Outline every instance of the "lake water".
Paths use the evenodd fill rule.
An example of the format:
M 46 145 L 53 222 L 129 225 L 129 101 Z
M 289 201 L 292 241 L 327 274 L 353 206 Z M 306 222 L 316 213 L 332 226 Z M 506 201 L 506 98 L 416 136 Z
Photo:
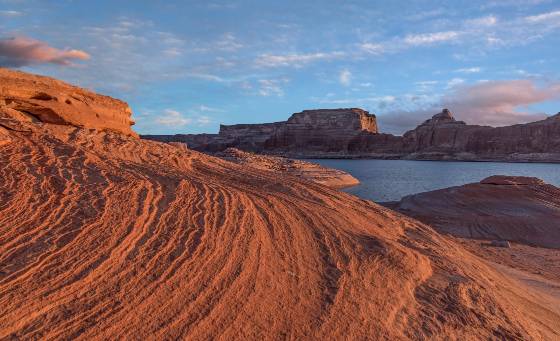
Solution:
M 399 200 L 406 195 L 476 182 L 492 175 L 508 175 L 537 177 L 549 183 L 560 187 L 560 164 L 524 163 L 470 162 L 415 161 L 401 160 L 366 160 L 314 159 L 308 161 L 317 163 L 327 167 L 339 169 L 350 173 L 360 181 L 360 185 L 344 190 L 362 198 L 377 201 L 392 201 Z

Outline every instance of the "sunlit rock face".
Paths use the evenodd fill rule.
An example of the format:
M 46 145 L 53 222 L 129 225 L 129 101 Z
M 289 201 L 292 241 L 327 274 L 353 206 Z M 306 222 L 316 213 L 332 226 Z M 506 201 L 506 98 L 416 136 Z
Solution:
M 191 148 L 206 151 L 219 151 L 231 147 L 252 151 L 301 152 L 347 152 L 352 141 L 361 134 L 378 134 L 376 116 L 358 108 L 347 108 L 345 109 L 328 109 L 306 110 L 294 114 L 286 121 L 272 123 L 252 124 L 220 125 L 219 134 L 181 135 L 170 136 L 164 135 L 152 135 L 143 137 L 161 141 L 173 141 L 186 142 Z
M 547 161 L 560 162 L 560 113 L 541 121 L 504 127 L 496 127 L 473 125 L 455 119 L 453 114 L 449 109 L 445 109 L 401 136 L 380 133 L 377 126 L 376 117 L 361 109 L 329 109 L 307 110 L 294 114 L 285 122 L 257 124 L 221 125 L 219 134 L 175 135 L 144 136 L 145 138 L 169 142 L 174 141 L 185 142 L 193 149 L 210 152 L 221 151 L 232 146 L 243 150 L 300 157 L 351 157 L 423 159 L 438 160 L 491 160 L 514 161 Z
M 107 96 L 100 95 L 84 89 L 70 85 L 55 79 L 0 68 L 0 111 L 4 117 L 10 117 L 17 120 L 30 120 L 61 125 L 65 125 L 102 130 L 108 130 L 126 134 L 136 136 L 131 127 L 134 123 L 131 118 L 132 111 L 127 103 Z

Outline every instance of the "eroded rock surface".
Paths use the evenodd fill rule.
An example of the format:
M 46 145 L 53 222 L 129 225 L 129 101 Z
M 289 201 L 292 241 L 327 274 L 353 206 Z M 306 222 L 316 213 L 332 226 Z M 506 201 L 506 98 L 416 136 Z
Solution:
M 468 125 L 461 121 L 456 121 L 448 110 L 434 116 L 431 120 L 426 121 L 415 129 L 404 134 L 403 138 L 404 150 L 411 158 L 456 159 L 491 159 L 510 161 L 539 161 L 543 160 L 560 161 L 560 115 L 556 115 L 541 121 L 504 127 L 495 127 Z
M 338 109 L 336 110 L 310 110 L 295 114 L 286 122 L 257 125 L 244 125 L 222 126 L 219 134 L 144 136 L 147 138 L 162 141 L 182 141 L 188 143 L 194 150 L 214 152 L 234 147 L 244 150 L 295 157 L 321 158 L 326 157 L 411 159 L 428 160 L 466 160 L 537 161 L 560 162 L 560 113 L 541 121 L 504 127 L 496 127 L 469 125 L 462 121 L 457 121 L 450 110 L 446 109 L 401 136 L 379 133 L 375 121 L 375 117 L 357 109 Z
M 358 185 L 359 181 L 351 175 L 343 171 L 325 167 L 314 163 L 280 157 L 268 156 L 260 155 L 242 151 L 234 148 L 229 148 L 222 152 L 213 155 L 235 163 L 255 168 L 274 172 L 278 176 L 282 176 L 287 175 L 315 182 L 333 188 L 343 188 Z
M 547 184 L 538 178 L 526 177 L 492 176 L 477 183 L 417 194 L 404 197 L 394 208 L 405 214 L 431 225 L 439 231 L 460 237 L 495 240 L 505 240 L 537 246 L 552 248 L 560 248 L 560 188 Z
M 20 120 L 37 121 L 55 124 L 114 131 L 130 135 L 137 136 L 130 128 L 134 123 L 131 119 L 132 112 L 128 105 L 124 102 L 107 96 L 99 95 L 87 90 L 73 86 L 51 78 L 0 68 L 0 115 Z
M 292 115 L 287 121 L 271 123 L 255 124 L 221 125 L 219 134 L 163 135 L 142 135 L 143 138 L 166 142 L 185 142 L 192 148 L 196 150 L 212 152 L 220 151 L 230 147 L 238 148 L 246 151 L 269 152 L 288 152 L 296 154 L 301 151 L 309 153 L 318 152 L 346 152 L 354 139 L 362 133 L 377 134 L 378 130 L 375 116 L 361 109 L 354 108 L 346 109 L 328 109 L 306 110 Z
M 524 340 L 557 339 L 560 334 L 560 304 L 499 272 L 487 262 L 425 224 L 368 201 L 314 183 L 226 161 L 187 149 L 183 144 L 168 144 L 143 140 L 108 130 L 80 129 L 72 125 L 31 122 L 24 117 L 7 119 L 10 142 L 0 146 L 0 339 L 83 340 L 143 339 L 236 340 L 263 340 L 291 339 L 314 340 L 491 339 Z

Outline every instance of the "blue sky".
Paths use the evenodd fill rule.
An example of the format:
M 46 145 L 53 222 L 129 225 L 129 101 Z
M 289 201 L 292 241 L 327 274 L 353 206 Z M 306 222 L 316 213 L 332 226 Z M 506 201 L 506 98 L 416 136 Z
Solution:
M 137 132 L 154 134 L 216 132 L 220 124 L 269 122 L 287 119 L 291 113 L 314 108 L 360 107 L 378 115 L 381 131 L 400 134 L 447 106 L 458 118 L 474 124 L 503 125 L 537 120 L 560 111 L 560 1 L 534 0 L 470 1 L 211 1 L 60 1 L 0 0 L 0 65 L 55 77 L 128 101 L 134 112 Z

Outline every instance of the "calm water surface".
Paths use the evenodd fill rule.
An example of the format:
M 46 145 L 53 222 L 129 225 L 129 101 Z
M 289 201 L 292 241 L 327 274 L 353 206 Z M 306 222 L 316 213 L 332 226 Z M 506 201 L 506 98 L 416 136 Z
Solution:
M 549 183 L 560 187 L 560 164 L 516 163 L 474 162 L 409 161 L 403 160 L 358 160 L 314 159 L 309 161 L 333 168 L 344 170 L 360 180 L 361 184 L 344 190 L 362 198 L 377 201 L 390 201 L 399 200 L 404 196 L 411 194 L 428 191 L 475 182 L 492 175 L 509 175 L 538 177 Z

